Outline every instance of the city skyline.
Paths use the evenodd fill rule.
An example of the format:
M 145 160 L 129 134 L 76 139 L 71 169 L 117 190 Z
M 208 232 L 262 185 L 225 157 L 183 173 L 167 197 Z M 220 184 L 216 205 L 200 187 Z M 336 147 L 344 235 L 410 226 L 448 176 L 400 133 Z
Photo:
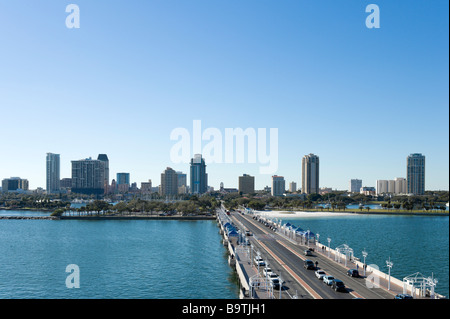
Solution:
M 82 0 L 75 2 L 80 6 L 81 24 L 80 29 L 68 29 L 65 24 L 67 14 L 59 2 L 51 0 L 37 5 L 22 5 L 24 1 L 2 3 L 0 30 L 5 50 L 1 51 L 0 102 L 3 132 L 11 132 L 10 137 L 4 139 L 0 178 L 19 177 L 29 180 L 29 189 L 46 188 L 44 152 L 61 153 L 61 179 L 71 177 L 70 161 L 87 155 L 108 154 L 110 177 L 119 172 L 129 172 L 133 182 L 156 181 L 166 166 L 178 171 L 188 172 L 190 164 L 172 163 L 170 152 L 175 143 L 169 136 L 175 128 L 185 128 L 193 135 L 192 122 L 201 119 L 203 128 L 214 128 L 224 136 L 227 128 L 278 128 L 278 170 L 272 174 L 259 174 L 259 163 L 208 163 L 208 184 L 217 189 L 222 181 L 227 188 L 238 187 L 237 177 L 245 173 L 255 177 L 255 190 L 271 184 L 271 176 L 280 175 L 301 185 L 301 157 L 310 153 L 319 154 L 321 163 L 320 186 L 345 190 L 351 178 L 363 179 L 365 186 L 376 186 L 376 181 L 406 176 L 405 158 L 408 154 L 421 153 L 427 156 L 426 190 L 445 190 L 449 189 L 448 2 L 377 1 L 382 20 L 380 29 L 368 29 L 365 24 L 367 4 L 339 0 L 264 2 L 252 0 L 236 3 L 222 3 L 201 0 L 195 3 L 171 2 L 108 3 L 106 15 L 104 4 Z
M 129 173 L 120 172 L 116 173 L 116 178 L 109 183 L 109 159 L 107 154 L 99 154 L 98 159 L 94 160 L 90 157 L 79 160 L 72 160 L 72 175 L 68 177 L 62 177 L 56 182 L 54 176 L 60 176 L 60 154 L 47 153 L 46 162 L 47 187 L 43 188 L 50 194 L 59 192 L 60 184 L 65 180 L 78 179 L 83 166 L 95 164 L 100 169 L 91 182 L 100 185 L 104 179 L 105 194 L 109 193 L 108 188 L 113 185 L 117 187 L 127 185 L 126 189 L 122 188 L 122 191 L 128 190 L 132 184 L 146 184 L 147 181 L 132 180 Z M 386 193 L 423 195 L 426 190 L 447 190 L 445 189 L 426 189 L 425 160 L 426 156 L 420 153 L 411 153 L 406 160 L 406 178 L 400 176 L 394 179 L 377 179 L 374 184 L 366 183 L 363 187 L 374 187 L 377 195 Z M 301 164 L 302 175 L 300 183 L 311 184 L 311 170 L 317 177 L 313 191 L 310 185 L 306 190 L 302 187 L 297 189 L 305 194 L 319 193 L 323 190 L 328 189 L 341 191 L 358 192 L 363 185 L 363 179 L 348 179 L 348 187 L 342 189 L 329 187 L 333 185 L 321 185 L 318 176 L 320 171 L 319 164 L 319 156 L 311 153 L 302 157 Z M 191 160 L 190 169 L 190 185 L 200 184 L 193 193 L 198 194 L 206 193 L 210 186 L 216 191 L 225 185 L 222 181 L 219 187 L 208 184 L 208 174 L 206 170 L 207 163 L 201 154 L 196 154 Z M 285 184 L 284 176 L 271 176 L 271 183 L 259 188 L 255 188 L 255 177 L 244 173 L 238 176 L 237 187 L 231 186 L 225 188 L 241 190 L 243 178 L 250 178 L 253 191 L 259 191 L 274 184 L 274 178 L 281 178 Z M 161 175 L 161 183 L 156 186 L 163 187 L 163 175 L 170 169 L 176 177 L 176 183 L 171 182 L 179 193 L 178 187 L 187 186 L 187 174 L 168 167 Z M 4 178 L 0 177 L 1 180 L 19 179 L 19 177 Z M 291 183 L 298 183 L 293 180 L 284 191 L 290 191 Z M 72 188 L 77 189 L 79 182 L 75 181 Z M 26 181 L 27 191 L 29 183 L 28 179 L 22 179 Z M 151 185 L 152 178 L 147 179 Z M 185 193 L 185 189 L 180 193 Z M 57 183 L 58 187 L 53 186 Z M 171 194 L 176 192 L 172 190 Z

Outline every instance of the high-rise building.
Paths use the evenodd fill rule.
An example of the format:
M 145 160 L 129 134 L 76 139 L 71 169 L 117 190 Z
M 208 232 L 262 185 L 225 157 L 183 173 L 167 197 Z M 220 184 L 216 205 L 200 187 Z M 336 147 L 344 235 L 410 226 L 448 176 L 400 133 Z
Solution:
M 271 195 L 274 196 L 283 196 L 283 195 L 285 191 L 285 180 L 283 176 L 272 176 L 272 180 Z
M 130 186 L 130 173 L 117 173 L 117 175 L 116 184 L 119 185 L 128 184 L 126 185 Z
M 149 194 L 152 193 L 152 182 L 149 178 L 148 182 L 141 182 L 141 190 L 140 188 L 141 193 L 145 194 Z
M 389 192 L 389 185 L 388 180 L 377 180 L 376 183 L 376 193 L 377 195 L 384 194 L 388 194 Z
M 418 195 L 423 195 L 425 192 L 425 156 L 419 153 L 415 153 L 407 156 L 407 192 L 411 194 Z
M 314 193 L 319 194 L 319 156 L 312 154 L 308 154 L 310 155 L 305 155 L 302 159 L 302 193 L 307 194 L 312 194 Z
M 60 185 L 61 189 L 65 189 L 66 190 L 71 189 L 72 185 L 72 179 L 70 178 L 62 178 L 60 181 Z
M 293 182 L 289 183 L 289 192 L 291 192 L 292 193 L 297 191 L 297 183 Z
M 188 192 L 187 179 L 187 174 L 184 173 L 180 171 L 177 171 L 178 189 L 178 193 L 181 194 L 185 194 Z
M 2 180 L 2 192 L 6 193 L 7 192 L 13 192 L 28 191 L 29 189 L 29 183 L 27 179 L 22 179 L 18 177 L 10 177 L 12 178 Z
M 208 187 L 208 177 L 206 171 L 206 167 L 205 160 L 203 159 L 201 154 L 195 154 L 191 160 L 190 173 L 190 192 L 193 194 L 203 194 L 207 192 Z
M 109 185 L 109 160 L 107 155 L 105 154 L 99 154 L 97 160 L 104 162 L 104 178 L 105 192 L 106 190 L 106 189 Z
M 349 185 L 349 192 L 352 193 L 359 193 L 362 186 L 362 180 L 358 179 L 351 179 Z
M 395 181 L 394 186 L 395 184 L 395 188 L 394 190 L 395 194 L 407 194 L 407 180 L 404 178 L 396 178 Z
M 184 173 L 180 171 L 177 171 L 177 178 L 178 182 L 177 183 L 178 187 L 187 187 L 187 174 Z
M 178 193 L 178 179 L 177 172 L 168 166 L 165 171 L 161 174 L 161 181 L 160 194 L 163 195 L 177 195 Z
M 104 193 L 105 170 L 104 165 L 106 164 L 102 161 L 96 160 L 89 158 L 82 160 L 72 161 L 72 187 L 71 191 L 74 193 L 89 194 L 100 194 Z
M 46 190 L 48 194 L 59 193 L 61 188 L 60 183 L 60 154 L 47 153 L 46 160 Z
M 407 193 L 406 180 L 405 178 L 397 178 L 394 180 L 377 180 L 376 183 L 376 193 L 377 195 L 384 194 L 405 194 Z
M 241 192 L 243 194 L 251 194 L 255 193 L 255 187 L 254 185 L 255 181 L 254 176 L 251 176 L 247 174 L 243 174 L 243 176 L 240 176 L 239 179 L 239 192 Z

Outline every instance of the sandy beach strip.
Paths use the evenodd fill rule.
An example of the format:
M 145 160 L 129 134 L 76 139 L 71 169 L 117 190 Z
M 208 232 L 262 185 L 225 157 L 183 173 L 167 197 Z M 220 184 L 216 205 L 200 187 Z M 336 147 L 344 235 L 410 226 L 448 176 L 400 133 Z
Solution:
M 317 212 L 297 211 L 255 211 L 255 213 L 260 215 L 263 216 L 273 218 L 277 218 L 306 217 L 304 218 L 312 217 L 316 218 L 319 217 L 335 217 L 350 216 L 354 216 L 355 214 L 354 213 L 336 212 Z

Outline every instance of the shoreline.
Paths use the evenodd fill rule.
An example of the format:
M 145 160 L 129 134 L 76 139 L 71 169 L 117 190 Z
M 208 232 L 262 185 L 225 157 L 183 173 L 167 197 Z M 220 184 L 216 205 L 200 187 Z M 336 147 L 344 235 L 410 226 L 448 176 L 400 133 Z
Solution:
M 355 211 L 283 211 L 273 210 L 271 211 L 254 211 L 260 214 L 264 214 L 273 217 L 332 217 L 343 216 L 366 215 L 375 215 L 398 216 L 424 216 L 437 217 L 435 216 L 444 217 L 449 217 L 449 212 L 444 213 L 432 212 L 433 213 L 427 212 L 420 213 L 418 212 L 389 212 L 371 211 L 367 212 Z
M 60 216 L 56 219 L 63 220 L 216 220 L 216 216 Z
M 193 220 L 216 220 L 216 216 L 0 216 L 0 220 Z

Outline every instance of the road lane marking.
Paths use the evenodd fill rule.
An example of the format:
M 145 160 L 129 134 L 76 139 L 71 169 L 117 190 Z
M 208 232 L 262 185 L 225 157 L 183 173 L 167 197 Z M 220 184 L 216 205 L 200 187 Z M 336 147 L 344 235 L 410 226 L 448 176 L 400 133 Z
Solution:
M 270 250 L 267 246 L 260 242 L 259 244 L 284 268 L 314 299 L 324 299 L 317 293 L 302 279 L 288 266 L 275 254 Z

